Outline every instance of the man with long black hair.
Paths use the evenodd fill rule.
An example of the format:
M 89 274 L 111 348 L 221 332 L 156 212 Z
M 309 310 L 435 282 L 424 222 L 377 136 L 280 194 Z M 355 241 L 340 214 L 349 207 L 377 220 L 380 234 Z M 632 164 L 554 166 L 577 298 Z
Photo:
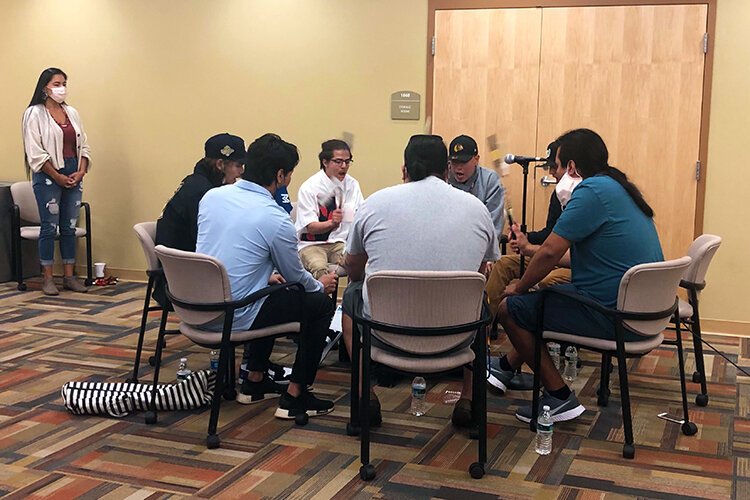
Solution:
M 521 280 L 506 287 L 499 309 L 500 320 L 515 349 L 499 360 L 500 371 L 513 372 L 523 361 L 533 367 L 534 347 L 533 333 L 541 329 L 614 340 L 614 327 L 609 319 L 589 307 L 560 295 L 550 295 L 545 302 L 543 324 L 539 324 L 538 311 L 543 296 L 539 293 L 525 293 L 550 272 L 570 250 L 572 282 L 559 287 L 595 300 L 606 307 L 615 308 L 620 280 L 628 269 L 638 264 L 662 261 L 663 255 L 653 219 L 653 211 L 637 188 L 622 171 L 608 164 L 608 153 L 605 143 L 597 133 L 587 129 L 577 129 L 565 133 L 556 140 L 560 143 L 556 159 L 557 168 L 568 168 L 578 173 L 584 179 L 576 188 L 551 233 L 536 253 Z M 546 350 L 542 349 L 540 372 L 545 391 L 539 403 L 550 407 L 553 421 L 573 420 L 585 411 L 572 390 L 564 383 Z M 530 422 L 532 406 L 517 409 L 516 417 L 525 422 Z M 635 340 L 636 334 L 626 332 L 626 340 Z

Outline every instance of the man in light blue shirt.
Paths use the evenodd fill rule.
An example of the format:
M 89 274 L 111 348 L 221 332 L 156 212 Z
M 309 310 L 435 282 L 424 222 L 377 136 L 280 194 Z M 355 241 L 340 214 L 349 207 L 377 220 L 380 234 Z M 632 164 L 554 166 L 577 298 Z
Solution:
M 245 356 L 248 360 L 248 379 L 243 383 L 238 402 L 248 404 L 281 395 L 276 417 L 290 419 L 303 412 L 313 416 L 329 413 L 333 408 L 333 402 L 318 399 L 306 389 L 314 381 L 334 307 L 333 301 L 325 294 L 333 291 L 336 277 L 332 274 L 322 276 L 318 282 L 303 267 L 298 256 L 296 232 L 289 216 L 274 200 L 274 194 L 279 188 L 288 186 L 299 158 L 296 147 L 274 134 L 267 134 L 257 139 L 248 147 L 245 173 L 236 183 L 209 191 L 200 202 L 198 221 L 198 235 L 196 251 L 217 258 L 226 267 L 233 300 L 238 300 L 273 283 L 300 282 L 305 292 L 290 289 L 275 293 L 235 313 L 233 331 L 250 330 L 288 322 L 301 322 L 303 328 L 299 337 L 299 346 L 287 391 L 268 378 L 267 371 L 274 339 L 260 339 L 246 343 Z

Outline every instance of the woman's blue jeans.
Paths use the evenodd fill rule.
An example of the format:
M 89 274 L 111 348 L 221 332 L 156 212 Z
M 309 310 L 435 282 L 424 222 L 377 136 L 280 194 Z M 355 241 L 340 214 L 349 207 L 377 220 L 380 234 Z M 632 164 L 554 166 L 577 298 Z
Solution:
M 59 227 L 60 243 L 60 251 L 63 264 L 75 264 L 76 242 L 75 229 L 77 224 L 82 198 L 83 182 L 72 188 L 61 187 L 48 175 L 41 171 L 33 174 L 32 181 L 41 221 L 39 244 L 40 262 L 42 266 L 51 266 L 54 261 L 54 244 Z M 66 175 L 74 173 L 78 168 L 77 158 L 67 158 L 60 173 Z

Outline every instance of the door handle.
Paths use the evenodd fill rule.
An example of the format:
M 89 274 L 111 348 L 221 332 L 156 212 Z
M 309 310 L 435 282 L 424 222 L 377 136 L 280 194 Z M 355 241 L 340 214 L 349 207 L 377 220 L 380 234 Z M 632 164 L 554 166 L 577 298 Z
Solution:
M 540 183 L 542 187 L 548 187 L 548 186 L 557 184 L 557 180 L 552 176 L 546 175 L 540 179 Z

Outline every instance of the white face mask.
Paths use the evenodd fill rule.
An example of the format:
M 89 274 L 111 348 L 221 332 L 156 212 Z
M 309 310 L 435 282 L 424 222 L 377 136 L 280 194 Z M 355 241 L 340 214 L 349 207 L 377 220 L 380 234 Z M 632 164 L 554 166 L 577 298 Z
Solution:
M 564 208 L 570 199 L 573 191 L 578 184 L 582 181 L 582 177 L 572 177 L 566 172 L 561 179 L 557 183 L 555 188 L 556 194 L 563 208 Z
M 64 102 L 67 96 L 67 87 L 60 86 L 62 87 L 56 87 L 48 88 L 47 95 L 56 102 L 60 103 Z

